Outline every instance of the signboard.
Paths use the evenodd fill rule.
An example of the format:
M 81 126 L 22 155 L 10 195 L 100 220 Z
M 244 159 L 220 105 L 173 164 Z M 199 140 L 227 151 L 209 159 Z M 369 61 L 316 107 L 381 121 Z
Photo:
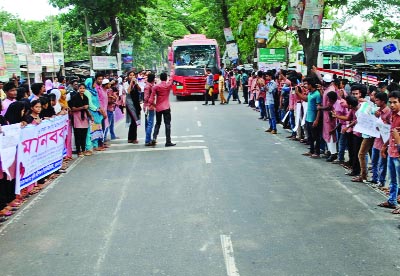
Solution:
M 259 49 L 258 61 L 262 63 L 270 64 L 280 62 L 286 62 L 287 60 L 287 52 L 286 48 L 259 48 L 258 51 Z
M 92 56 L 93 65 L 93 69 L 96 70 L 116 70 L 118 69 L 118 65 L 117 61 L 116 56 Z
M 17 47 L 16 38 L 14 34 L 2 31 L 0 34 L 0 38 L 1 42 L 0 43 L 3 49 L 3 52 L 6 54 L 17 54 Z
M 120 41 L 119 48 L 119 50 L 122 55 L 126 54 L 127 55 L 132 55 L 133 51 L 133 43 L 129 41 Z
M 400 64 L 400 58 L 399 43 L 395 39 L 390 41 L 376 42 L 370 43 L 366 43 L 365 47 L 366 61 L 369 64 Z
M 42 66 L 47 66 L 51 67 L 58 66 L 64 66 L 64 53 L 58 52 L 54 52 L 56 53 L 40 53 L 34 54 L 40 57 Z
M 228 55 L 231 60 L 235 60 L 238 59 L 238 48 L 236 43 L 229 43 L 231 44 L 227 44 L 226 47 Z
M 40 124 L 36 126 L 30 125 L 22 129 L 17 150 L 17 162 L 16 185 L 16 194 L 19 194 L 21 189 L 52 173 L 61 168 L 63 159 L 63 154 L 65 146 L 65 138 L 68 119 L 68 115 L 58 116 L 49 120 L 45 120 Z
M 42 71 L 42 66 L 40 57 L 33 55 L 29 55 L 27 56 L 28 64 L 28 69 L 30 73 L 41 73 Z
M 224 28 L 224 35 L 227 42 L 234 41 L 234 38 L 231 28 Z
M 0 48 L 0 80 L 5 81 L 6 75 L 6 63 L 5 56 L 1 47 Z
M 6 68 L 8 78 L 11 78 L 13 74 L 16 74 L 17 76 L 21 76 L 19 59 L 18 55 L 14 54 L 5 54 Z

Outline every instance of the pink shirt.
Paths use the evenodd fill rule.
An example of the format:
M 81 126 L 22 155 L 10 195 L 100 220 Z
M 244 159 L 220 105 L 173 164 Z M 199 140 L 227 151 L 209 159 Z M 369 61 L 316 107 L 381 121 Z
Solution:
M 235 76 L 232 76 L 230 79 L 231 88 L 234 89 L 237 87 L 237 82 Z
M 380 117 L 385 124 L 390 124 L 390 118 L 391 113 L 390 108 L 386 106 L 384 109 L 380 109 L 379 111 L 381 112 Z M 380 136 L 377 138 L 375 138 L 373 147 L 379 150 L 381 150 L 384 143 L 382 137 Z
M 1 115 L 4 116 L 10 104 L 16 101 L 15 99 L 13 100 L 6 99 L 0 104 L 2 104 L 2 108 Z
M 168 82 L 164 81 L 154 86 L 153 86 L 151 95 L 148 102 L 151 106 L 152 105 L 156 102 L 156 112 L 160 112 L 166 110 L 170 108 L 169 96 L 172 88 L 172 75 L 170 79 Z
M 151 95 L 154 84 L 155 83 L 149 83 L 147 82 L 145 87 L 144 90 L 144 99 L 143 108 L 146 112 L 147 108 L 150 110 L 154 110 L 154 108 L 153 106 L 149 104 L 149 100 Z
M 399 153 L 397 147 L 397 145 L 393 136 L 392 130 L 396 128 L 400 129 L 400 112 L 398 112 L 391 115 L 391 130 L 389 139 L 389 143 L 388 152 L 389 156 L 393 158 L 397 158 L 399 157 Z
M 349 111 L 347 108 L 347 104 L 345 100 L 344 99 L 340 99 L 335 103 L 334 107 L 335 113 L 339 116 L 345 116 L 347 117 L 349 113 Z M 338 121 L 343 127 L 346 126 L 346 121 L 341 119 L 338 119 Z
M 296 106 L 297 103 L 301 103 L 302 100 L 301 99 L 295 92 L 294 90 L 291 90 L 289 97 L 289 109 L 294 110 Z

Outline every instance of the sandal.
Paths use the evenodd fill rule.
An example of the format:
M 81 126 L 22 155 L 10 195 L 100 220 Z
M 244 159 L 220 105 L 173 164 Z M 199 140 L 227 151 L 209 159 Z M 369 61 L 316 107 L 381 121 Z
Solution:
M 353 182 L 364 182 L 364 180 L 361 176 L 357 176 L 353 178 L 350 180 Z
M 396 209 L 397 206 L 386 201 L 384 202 L 383 202 L 377 205 L 377 206 L 391 209 Z
M 398 207 L 391 212 L 393 214 L 400 214 L 400 207 Z

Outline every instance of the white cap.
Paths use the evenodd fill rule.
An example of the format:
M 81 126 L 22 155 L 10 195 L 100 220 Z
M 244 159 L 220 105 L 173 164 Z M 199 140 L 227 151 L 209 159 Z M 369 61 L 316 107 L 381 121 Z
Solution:
M 108 84 L 110 82 L 109 79 L 105 78 L 104 80 L 103 78 L 102 85 Z
M 331 74 L 325 74 L 323 77 L 323 81 L 329 83 L 333 81 L 333 78 Z

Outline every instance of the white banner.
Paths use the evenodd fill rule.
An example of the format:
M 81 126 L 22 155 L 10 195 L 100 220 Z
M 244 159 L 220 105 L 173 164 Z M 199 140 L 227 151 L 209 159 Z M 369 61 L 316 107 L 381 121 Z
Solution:
M 16 186 L 15 190 L 16 194 L 20 194 L 20 190 L 61 168 L 63 159 L 63 154 L 65 146 L 65 138 L 67 129 L 68 115 L 58 116 L 49 120 L 45 120 L 37 126 L 29 125 L 21 130 L 21 134 L 17 150 L 17 163 Z
M 374 137 L 380 137 L 380 134 L 378 129 L 377 128 L 377 118 L 373 115 L 360 112 L 360 113 L 357 114 L 357 123 L 354 128 L 354 131 L 359 132 L 366 135 Z
M 116 70 L 118 69 L 118 65 L 117 61 L 116 56 L 92 56 L 93 65 L 93 69 L 96 70 Z
M 64 53 L 58 52 L 54 52 L 56 53 L 39 53 L 34 55 L 40 56 L 42 66 L 50 66 L 54 67 L 59 66 L 63 66 L 64 64 Z
M 21 129 L 21 125 L 19 124 L 5 125 L 1 127 L 0 142 L 0 159 L 2 163 L 2 169 L 9 177 L 10 175 L 9 169 L 15 160 L 17 146 L 20 136 Z

